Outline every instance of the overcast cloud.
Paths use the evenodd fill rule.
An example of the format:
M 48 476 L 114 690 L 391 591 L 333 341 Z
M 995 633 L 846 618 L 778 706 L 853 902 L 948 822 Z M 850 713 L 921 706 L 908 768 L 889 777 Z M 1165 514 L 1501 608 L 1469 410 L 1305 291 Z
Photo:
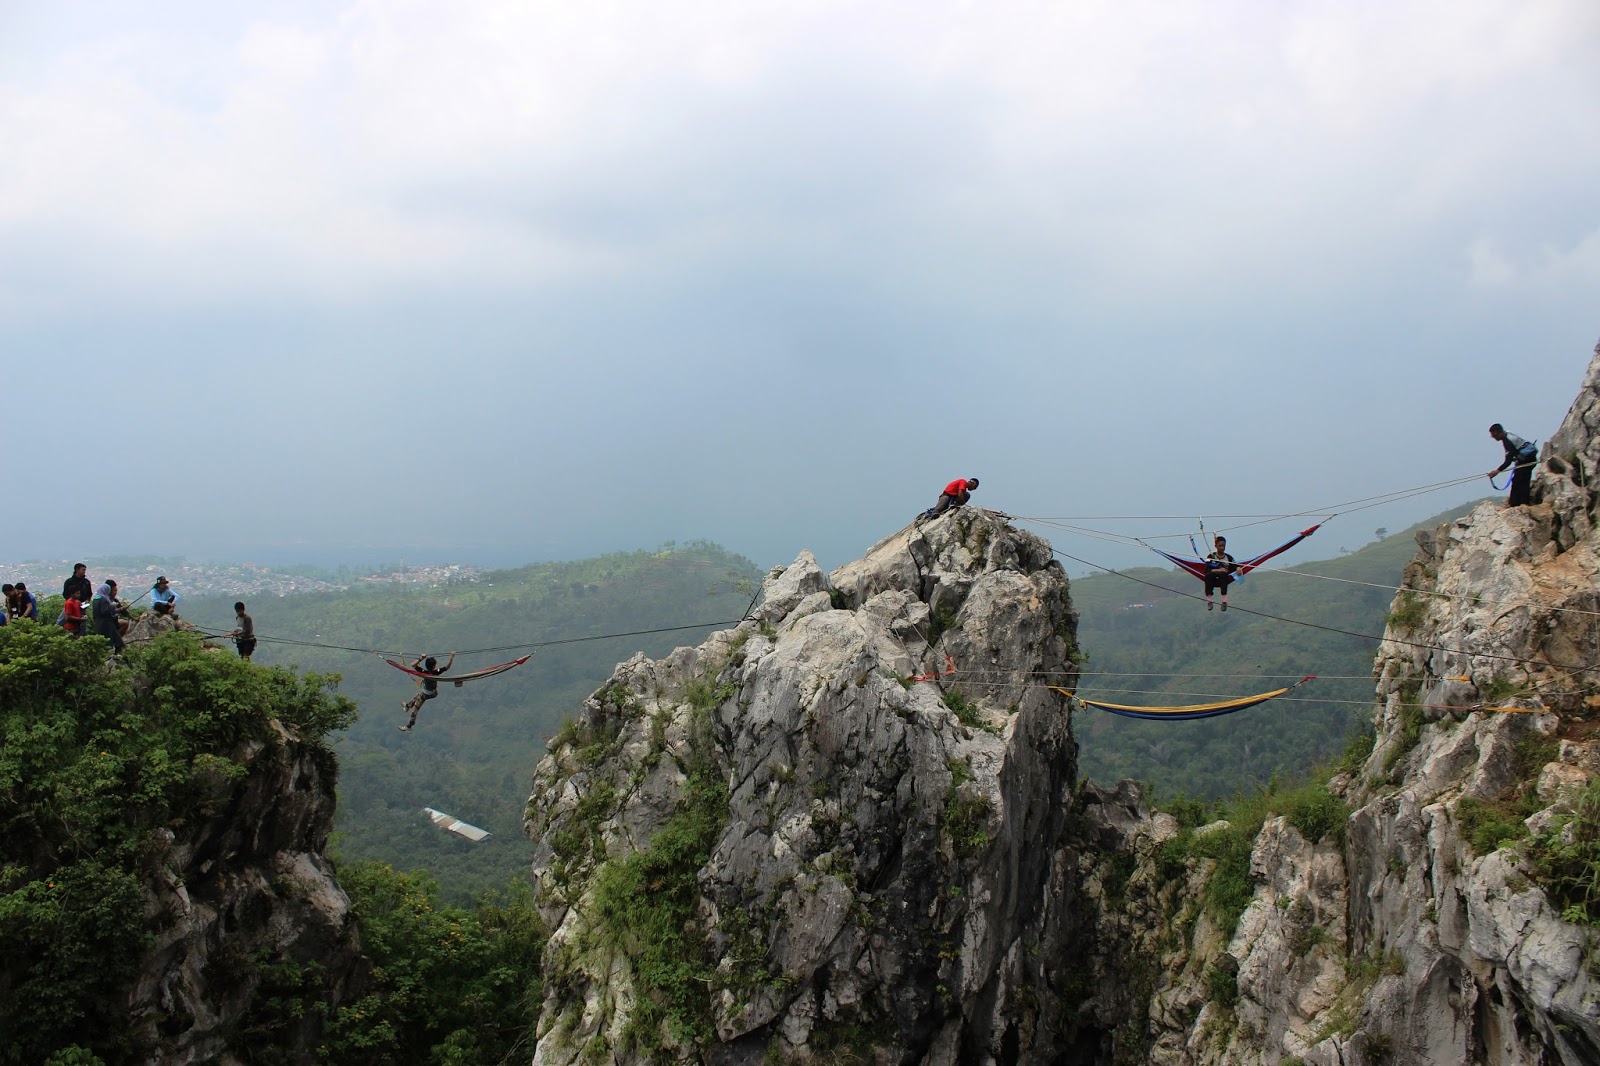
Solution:
M 137 551 L 239 559 L 425 556 L 507 564 L 709 537 L 770 565 L 811 547 L 832 567 L 904 523 L 955 476 L 980 476 L 978 502 L 1024 516 L 1282 513 L 1480 473 L 1500 462 L 1488 423 L 1543 440 L 1562 419 L 1600 331 L 1600 8 L 1591 1 L 1326 3 L 559 3 L 398 1 L 379 3 L 0 3 L 0 392 L 7 444 L 0 560 Z M 1318 541 L 1323 555 L 1491 490 L 1478 482 L 1354 516 Z M 1125 553 L 1053 536 L 1064 550 L 1121 564 Z

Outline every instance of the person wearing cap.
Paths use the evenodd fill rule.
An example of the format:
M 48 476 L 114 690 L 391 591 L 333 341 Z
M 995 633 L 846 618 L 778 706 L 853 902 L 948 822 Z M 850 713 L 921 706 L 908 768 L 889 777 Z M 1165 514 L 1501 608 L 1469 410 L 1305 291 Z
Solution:
M 978 487 L 980 481 L 976 477 L 954 480 L 945 486 L 935 506 L 922 513 L 921 518 L 934 518 L 953 508 L 958 508 L 969 502 L 971 491 Z
M 120 652 L 124 649 L 123 632 L 123 623 L 119 615 L 125 613 L 126 609 L 117 598 L 117 582 L 113 579 L 108 579 L 100 585 L 92 601 L 91 610 L 93 632 L 111 641 L 114 652 Z
M 164 575 L 158 577 L 152 589 L 151 593 L 153 608 L 157 614 L 176 616 L 175 606 L 179 598 L 178 594 L 172 591 L 168 579 Z
M 1536 445 L 1516 435 L 1505 431 L 1501 424 L 1495 423 L 1488 428 L 1491 438 L 1501 443 L 1504 449 L 1505 459 L 1501 465 L 1488 473 L 1487 477 L 1492 478 L 1509 467 L 1513 468 L 1507 506 L 1514 507 L 1529 504 L 1531 499 L 1531 476 L 1538 457 Z

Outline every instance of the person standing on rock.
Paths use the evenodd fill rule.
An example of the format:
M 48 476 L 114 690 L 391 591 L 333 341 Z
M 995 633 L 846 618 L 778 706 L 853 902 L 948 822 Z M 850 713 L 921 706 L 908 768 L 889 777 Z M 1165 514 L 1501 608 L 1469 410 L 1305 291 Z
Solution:
M 108 578 L 98 589 L 92 603 L 92 625 L 93 631 L 111 641 L 114 652 L 121 652 L 124 647 L 122 623 L 118 616 L 127 611 L 117 598 L 117 582 Z
M 62 593 L 64 599 L 74 599 L 83 604 L 87 604 L 93 599 L 93 586 L 87 574 L 86 564 L 80 562 L 74 564 L 71 576 L 64 581 Z
M 253 618 L 247 613 L 245 602 L 239 601 L 234 604 L 236 615 L 236 627 L 230 634 L 233 638 L 240 658 L 249 662 L 257 643 L 254 635 Z
M 409 712 L 407 725 L 398 727 L 401 732 L 410 732 L 414 726 L 419 713 L 424 703 L 438 695 L 437 676 L 444 674 L 453 663 L 456 652 L 452 652 L 443 666 L 439 666 L 435 657 L 429 656 L 424 659 L 420 657 L 411 664 L 411 669 L 431 676 L 419 679 L 420 689 L 411 699 L 403 704 L 403 708 Z
M 1512 507 L 1529 504 L 1531 496 L 1531 480 L 1533 469 L 1538 457 L 1537 448 L 1535 444 L 1505 430 L 1501 424 L 1496 423 L 1489 427 L 1489 436 L 1502 444 L 1505 452 L 1505 461 L 1486 476 L 1492 478 L 1509 467 L 1513 469 L 1507 506 Z
M 961 507 L 969 501 L 971 492 L 979 486 L 979 480 L 974 477 L 954 480 L 945 486 L 935 506 L 923 512 L 920 518 L 929 519 L 939 516 L 949 509 Z

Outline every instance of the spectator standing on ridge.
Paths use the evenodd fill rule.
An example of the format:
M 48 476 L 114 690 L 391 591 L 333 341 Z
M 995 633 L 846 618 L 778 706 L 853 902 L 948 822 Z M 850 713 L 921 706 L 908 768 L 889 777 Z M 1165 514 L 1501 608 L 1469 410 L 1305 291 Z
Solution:
M 0 625 L 5 625 L 14 614 L 15 594 L 15 585 L 6 582 L 0 589 L 0 593 L 3 593 L 4 599 L 3 607 L 0 607 Z
M 240 600 L 234 604 L 236 615 L 236 627 L 230 634 L 234 639 L 240 658 L 249 662 L 257 643 L 254 633 L 253 619 L 246 611 L 246 604 Z
M 410 732 L 424 703 L 438 695 L 438 684 L 436 678 L 446 672 L 453 663 L 456 652 L 452 652 L 448 660 L 443 666 L 439 666 L 435 657 L 431 656 L 424 658 L 420 657 L 411 664 L 411 669 L 431 676 L 419 679 L 420 688 L 417 694 L 403 704 L 403 708 L 409 712 L 408 724 L 397 728 L 403 732 Z
M 1496 423 L 1489 428 L 1489 435 L 1504 446 L 1505 460 L 1500 466 L 1489 472 L 1487 476 L 1491 478 L 1510 467 L 1514 467 L 1506 506 L 1512 507 L 1529 504 L 1531 496 L 1531 476 L 1538 457 L 1536 444 L 1504 430 L 1502 424 Z
M 87 618 L 84 603 L 73 596 L 67 596 L 64 601 L 62 616 L 60 623 L 70 637 L 75 639 L 81 637 L 85 632 Z
M 974 477 L 954 480 L 945 486 L 935 506 L 922 513 L 920 518 L 927 519 L 939 516 L 947 510 L 963 506 L 969 501 L 971 491 L 978 487 L 980 481 Z
M 114 579 L 107 579 L 97 590 L 92 602 L 92 621 L 93 631 L 111 641 L 114 652 L 121 652 L 124 647 L 122 622 L 118 614 L 127 611 L 117 598 L 117 584 Z
M 86 617 L 86 609 L 93 597 L 93 587 L 86 573 L 86 564 L 80 562 L 74 565 L 72 574 L 63 584 L 62 595 L 66 604 L 76 600 L 81 609 L 76 616 L 81 619 Z M 64 603 L 63 609 L 57 620 L 57 624 L 66 626 L 70 613 Z M 76 635 L 83 633 L 81 626 Z
M 64 581 L 62 592 L 64 599 L 71 600 L 76 600 L 81 604 L 89 604 L 93 597 L 93 586 L 86 572 L 86 564 L 80 562 L 75 564 L 71 576 Z
M 1227 590 L 1233 581 L 1233 573 L 1238 569 L 1234 559 L 1226 550 L 1226 538 L 1218 535 L 1214 540 L 1214 550 L 1206 556 L 1205 593 L 1208 612 L 1213 609 L 1213 589 L 1221 589 L 1221 610 L 1225 612 L 1228 608 Z
M 152 588 L 151 594 L 153 608 L 157 614 L 177 616 L 175 608 L 179 598 L 178 594 L 172 591 L 168 580 L 164 575 L 158 577 Z

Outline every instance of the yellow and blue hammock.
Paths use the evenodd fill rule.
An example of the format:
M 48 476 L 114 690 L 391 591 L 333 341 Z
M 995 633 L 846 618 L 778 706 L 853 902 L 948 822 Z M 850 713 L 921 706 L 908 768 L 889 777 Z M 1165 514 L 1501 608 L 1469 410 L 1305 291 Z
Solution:
M 1223 715 L 1246 709 L 1288 693 L 1315 679 L 1317 675 L 1308 675 L 1293 685 L 1254 695 L 1202 704 L 1178 706 L 1134 706 L 1084 698 L 1059 687 L 1050 686 L 1051 689 L 1087 707 L 1092 707 L 1125 717 L 1148 720 L 1193 720 Z

